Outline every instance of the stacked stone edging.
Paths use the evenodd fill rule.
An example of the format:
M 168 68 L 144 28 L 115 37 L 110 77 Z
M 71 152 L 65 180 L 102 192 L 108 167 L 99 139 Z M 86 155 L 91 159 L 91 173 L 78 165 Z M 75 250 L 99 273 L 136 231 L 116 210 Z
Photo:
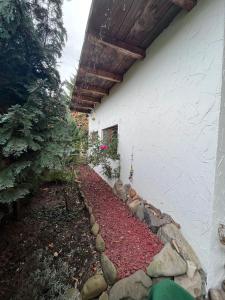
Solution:
M 183 236 L 180 230 L 180 226 L 172 217 L 167 214 L 163 213 L 152 205 L 141 198 L 138 194 L 129 184 L 123 185 L 122 181 L 118 179 L 113 188 L 113 192 L 125 203 L 126 203 L 132 214 L 141 221 L 146 223 L 151 231 L 155 233 L 164 244 L 164 248 L 155 256 L 147 268 L 147 275 L 152 278 L 153 282 L 158 282 L 165 278 L 170 278 L 187 290 L 195 299 L 204 299 L 206 292 L 205 285 L 206 287 L 206 281 L 205 274 L 201 266 L 201 264 L 197 256 L 191 246 Z M 126 192 L 126 198 L 124 195 Z
M 149 229 L 155 233 L 164 244 L 164 248 L 155 256 L 147 268 L 146 273 L 141 269 L 130 276 L 117 281 L 117 271 L 115 266 L 104 253 L 105 249 L 105 243 L 101 235 L 101 229 L 95 219 L 92 207 L 90 207 L 82 190 L 80 194 L 90 215 L 91 230 L 96 238 L 96 250 L 100 253 L 102 270 L 100 274 L 97 274 L 90 278 L 84 285 L 81 294 L 83 300 L 94 299 L 104 300 L 137 299 L 135 300 L 147 299 L 149 288 L 154 284 L 165 278 L 169 278 L 173 280 L 184 288 L 197 299 L 205 299 L 206 292 L 205 288 L 206 284 L 206 277 L 199 260 L 193 249 L 183 236 L 180 230 L 180 225 L 173 220 L 171 216 L 163 213 L 152 205 L 143 200 L 129 184 L 124 185 L 119 179 L 113 187 L 113 191 L 129 208 L 132 214 L 148 225 Z M 209 294 L 209 300 L 225 300 L 225 291 L 214 289 L 210 289 Z M 137 287 L 139 282 L 139 287 L 135 289 L 131 287 Z M 80 190 L 81 185 L 78 183 Z
M 105 275 L 102 269 L 101 272 L 98 272 L 93 276 L 86 281 L 81 291 L 81 295 L 80 296 L 82 300 L 90 300 L 92 299 L 107 300 L 109 299 L 107 289 L 108 289 L 108 285 L 112 279 L 113 278 L 107 278 L 107 275 Z M 78 187 L 79 187 L 80 195 L 83 199 L 85 204 L 85 206 L 90 216 L 90 228 L 91 232 L 96 238 L 96 250 L 101 254 L 101 266 L 102 264 L 102 256 L 105 250 L 105 243 L 100 233 L 100 227 L 98 223 L 97 223 L 94 215 L 93 214 L 93 210 L 91 206 L 89 206 L 84 194 L 81 189 L 81 185 L 79 181 L 77 181 Z M 114 265 L 110 262 L 114 267 L 116 273 L 116 269 Z M 107 269 L 106 266 L 105 269 Z

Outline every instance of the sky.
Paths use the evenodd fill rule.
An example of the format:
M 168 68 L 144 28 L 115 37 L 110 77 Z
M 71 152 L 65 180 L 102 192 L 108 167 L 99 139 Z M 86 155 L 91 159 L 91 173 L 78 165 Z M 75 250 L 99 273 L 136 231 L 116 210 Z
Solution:
M 67 40 L 65 48 L 64 48 L 60 64 L 59 65 L 59 69 L 62 80 L 69 79 L 72 75 L 76 73 L 76 69 L 78 66 L 80 54 L 82 47 L 86 26 L 90 8 L 91 0 L 64 0 L 63 9 L 63 15 L 64 25 L 67 31 Z

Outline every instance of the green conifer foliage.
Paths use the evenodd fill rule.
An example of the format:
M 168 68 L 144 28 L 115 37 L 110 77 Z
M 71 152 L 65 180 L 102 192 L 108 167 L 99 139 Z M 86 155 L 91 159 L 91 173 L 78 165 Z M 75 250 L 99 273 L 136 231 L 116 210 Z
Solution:
M 42 173 L 46 170 L 60 170 L 64 168 L 66 159 L 74 150 L 74 139 L 77 135 L 77 129 L 69 115 L 69 104 L 61 89 L 60 79 L 56 66 L 63 47 L 66 35 L 62 20 L 62 0 L 0 0 L 0 131 L 0 203 L 9 203 L 19 199 L 30 193 L 38 182 Z

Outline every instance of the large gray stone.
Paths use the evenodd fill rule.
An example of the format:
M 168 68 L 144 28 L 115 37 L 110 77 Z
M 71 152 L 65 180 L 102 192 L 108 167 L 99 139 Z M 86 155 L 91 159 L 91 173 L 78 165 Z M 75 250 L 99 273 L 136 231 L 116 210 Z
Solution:
M 209 299 L 212 300 L 225 300 L 225 294 L 222 290 L 216 289 L 210 289 L 209 292 Z
M 161 251 L 161 252 L 156 255 L 153 259 L 153 260 L 147 268 L 147 274 L 151 277 L 158 277 L 165 276 L 167 277 L 172 276 L 176 276 L 185 274 L 187 270 L 187 265 L 186 263 L 175 250 L 174 251 L 170 244 L 171 243 L 167 243 Z
M 113 187 L 113 191 L 115 195 L 116 194 L 123 202 L 126 202 L 127 200 L 127 191 L 125 187 L 124 189 L 123 183 L 119 178 L 115 183 Z
M 105 254 L 102 254 L 101 257 L 101 265 L 104 277 L 106 281 L 109 285 L 113 285 L 116 282 L 117 278 L 117 272 L 116 268 L 112 262 L 110 260 Z
M 107 288 L 107 284 L 103 276 L 101 275 L 94 275 L 94 276 L 88 279 L 84 285 L 82 290 L 81 292 L 82 300 L 87 300 L 92 299 L 101 295 Z
M 142 200 L 137 208 L 137 210 L 135 214 L 137 218 L 141 221 L 145 220 L 144 219 L 144 212 L 145 208 L 144 207 L 144 202 L 143 204 Z
M 98 223 L 96 222 L 95 222 L 91 229 L 92 234 L 96 236 L 98 235 L 100 228 Z
M 151 287 L 152 283 L 151 279 L 146 275 L 144 271 L 140 270 L 139 270 L 132 275 L 119 281 L 114 285 L 110 291 L 109 298 L 109 300 L 147 300 L 149 289 Z
M 153 212 L 154 211 L 147 207 L 145 207 L 144 212 L 144 219 L 147 224 L 151 230 L 152 232 L 157 233 L 160 227 L 161 227 L 166 224 L 168 224 L 172 222 L 172 218 L 168 215 L 166 214 L 162 214 L 158 215 Z
M 141 202 L 138 198 L 137 200 L 135 200 L 129 203 L 128 206 L 132 213 L 135 215 Z
M 165 243 L 167 242 L 171 242 L 171 240 L 175 240 L 176 243 L 178 247 L 180 253 L 182 257 L 186 260 L 193 261 L 196 266 L 198 270 L 201 269 L 201 264 L 197 256 L 192 248 L 185 238 L 183 236 L 180 230 L 175 225 L 171 223 L 171 224 L 164 225 L 164 226 L 160 228 L 157 234 L 160 239 Z
M 174 278 L 174 281 L 181 286 L 186 290 L 195 298 L 202 296 L 202 281 L 199 272 L 195 272 L 194 276 L 191 278 L 186 275 L 179 276 Z
M 97 251 L 102 252 L 106 251 L 105 250 L 105 243 L 101 235 L 99 233 L 96 238 L 96 247 Z
M 189 278 L 193 278 L 196 272 L 197 268 L 195 264 L 191 261 L 188 260 L 186 261 L 187 265 L 187 275 Z

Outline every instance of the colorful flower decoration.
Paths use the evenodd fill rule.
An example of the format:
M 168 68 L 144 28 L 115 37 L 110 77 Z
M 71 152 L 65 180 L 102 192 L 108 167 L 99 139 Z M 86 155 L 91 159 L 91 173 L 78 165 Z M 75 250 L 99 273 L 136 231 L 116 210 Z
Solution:
M 100 145 L 100 150 L 108 150 L 110 148 L 106 145 Z

